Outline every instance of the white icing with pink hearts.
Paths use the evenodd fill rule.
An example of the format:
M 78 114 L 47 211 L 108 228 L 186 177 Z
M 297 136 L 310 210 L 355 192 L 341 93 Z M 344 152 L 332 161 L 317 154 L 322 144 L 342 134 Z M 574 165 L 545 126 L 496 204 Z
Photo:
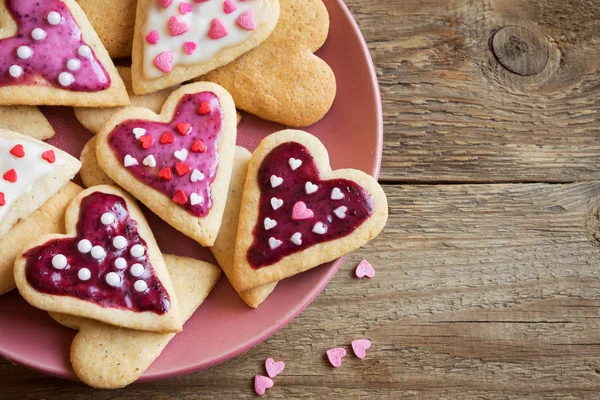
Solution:
M 223 49 L 238 45 L 251 36 L 255 28 L 270 19 L 272 11 L 265 0 L 212 0 L 200 1 L 188 0 L 184 1 L 178 0 L 173 1 L 153 0 L 147 8 L 147 18 L 142 30 L 143 38 L 143 74 L 148 79 L 155 79 L 171 71 L 174 66 L 198 64 L 210 60 Z

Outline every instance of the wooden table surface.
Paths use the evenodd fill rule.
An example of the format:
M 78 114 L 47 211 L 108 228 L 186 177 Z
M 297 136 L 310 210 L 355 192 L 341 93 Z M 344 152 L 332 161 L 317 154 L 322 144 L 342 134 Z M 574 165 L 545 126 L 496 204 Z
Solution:
M 384 106 L 385 142 L 381 181 L 390 200 L 390 220 L 380 238 L 351 255 L 327 288 L 300 316 L 266 342 L 243 355 L 210 370 L 165 381 L 134 385 L 118 391 L 96 391 L 78 383 L 51 378 L 0 360 L 0 399 L 253 399 L 252 379 L 268 356 L 287 361 L 287 368 L 264 398 L 279 399 L 394 399 L 487 398 L 543 399 L 600 398 L 600 52 L 600 2 L 596 0 L 346 0 L 368 42 L 378 73 Z M 333 370 L 323 357 L 326 350 L 360 337 L 371 338 L 373 345 L 364 360 L 346 356 L 343 367 Z M 378 271 L 374 280 L 353 280 L 353 267 L 365 256 Z

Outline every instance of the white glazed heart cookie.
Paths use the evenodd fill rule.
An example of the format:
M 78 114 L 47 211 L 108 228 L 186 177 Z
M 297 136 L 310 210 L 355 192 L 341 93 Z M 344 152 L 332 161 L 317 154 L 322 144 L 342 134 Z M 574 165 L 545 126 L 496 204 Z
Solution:
M 181 327 L 178 305 L 164 261 L 142 212 L 132 198 L 120 189 L 109 186 L 96 186 L 83 191 L 71 203 L 66 212 L 65 223 L 67 234 L 43 236 L 28 244 L 26 249 L 16 258 L 14 271 L 16 284 L 23 298 L 32 305 L 43 310 L 75 315 L 133 329 L 163 332 L 178 332 Z
M 351 169 L 331 170 L 327 150 L 317 138 L 303 131 L 285 130 L 268 136 L 260 144 L 252 156 L 244 189 L 235 251 L 233 284 L 237 290 L 243 291 L 285 278 L 333 260 L 363 245 L 378 235 L 385 225 L 388 213 L 385 193 L 375 179 L 361 171 Z
M 161 218 L 179 231 L 205 246 L 211 246 L 216 238 L 221 222 L 230 180 L 237 132 L 235 107 L 230 95 L 220 86 L 210 83 L 197 83 L 184 86 L 171 94 L 160 115 L 143 108 L 129 108 L 119 113 L 106 123 L 97 139 L 97 158 L 100 166 L 110 178 L 137 198 Z
M 68 154 L 50 145 L 12 131 L 0 130 L 0 238 L 18 221 L 29 216 L 58 191 L 77 173 L 80 167 L 80 162 Z

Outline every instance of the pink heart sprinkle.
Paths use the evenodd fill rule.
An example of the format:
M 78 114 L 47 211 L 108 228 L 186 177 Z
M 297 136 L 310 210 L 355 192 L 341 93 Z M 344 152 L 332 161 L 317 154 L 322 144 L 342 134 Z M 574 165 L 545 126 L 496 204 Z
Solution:
M 244 12 L 237 18 L 236 23 L 242 28 L 251 31 L 255 29 L 256 25 L 254 19 L 254 14 L 253 10 L 248 10 Z
M 191 55 L 196 50 L 197 46 L 195 42 L 184 42 L 183 47 L 186 54 Z
M 158 0 L 160 5 L 164 8 L 170 7 L 169 6 L 172 2 L 174 0 Z
M 164 51 L 159 54 L 155 57 L 153 61 L 156 66 L 162 71 L 166 73 L 170 72 L 173 68 L 172 63 L 174 58 L 173 54 L 169 51 Z
M 157 31 L 156 30 L 152 30 L 146 37 L 146 41 L 150 44 L 157 44 L 159 40 L 159 35 Z
M 309 219 L 314 217 L 314 213 L 312 210 L 308 209 L 305 203 L 301 201 L 298 201 L 294 206 L 292 212 L 292 219 L 295 220 L 302 220 Z
M 180 20 L 180 16 L 173 16 L 169 19 L 168 26 L 169 32 L 171 36 L 177 36 L 183 34 L 189 30 L 189 25 L 187 22 Z
M 211 22 L 211 26 L 208 35 L 210 38 L 215 40 L 224 37 L 228 34 L 228 31 L 224 24 L 222 20 L 218 18 L 214 18 Z
M 358 339 L 353 341 L 352 340 L 351 344 L 353 351 L 358 358 L 363 359 L 366 355 L 366 350 L 370 348 L 371 347 L 371 343 L 369 340 L 365 339 Z
M 255 375 L 254 385 L 255 391 L 258 395 L 262 395 L 265 394 L 266 389 L 272 388 L 274 383 L 272 379 L 268 377 L 264 376 L 257 375 L 256 377 Z
M 188 13 L 193 11 L 193 6 L 190 4 L 184 1 L 182 1 L 179 6 L 179 10 L 182 15 L 184 15 Z
M 326 354 L 329 360 L 333 367 L 337 368 L 341 366 L 342 362 L 342 358 L 346 356 L 346 350 L 342 348 L 334 348 L 327 350 Z
M 270 378 L 273 378 L 281 373 L 285 368 L 285 363 L 282 361 L 275 362 L 273 358 L 268 358 L 265 362 L 265 366 L 267 373 Z
M 366 276 L 366 277 L 371 278 L 375 276 L 375 272 L 373 267 L 372 266 L 368 261 L 363 259 L 358 265 L 355 271 L 355 274 L 358 278 L 362 278 Z
M 237 5 L 230 0 L 225 0 L 223 7 L 223 11 L 227 14 L 231 14 L 233 12 L 237 9 Z

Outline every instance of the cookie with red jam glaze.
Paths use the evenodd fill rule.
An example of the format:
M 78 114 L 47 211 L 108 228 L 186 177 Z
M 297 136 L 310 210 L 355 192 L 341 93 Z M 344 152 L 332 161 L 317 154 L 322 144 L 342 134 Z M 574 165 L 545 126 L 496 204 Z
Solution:
M 210 83 L 197 83 L 184 86 L 172 93 L 165 103 L 160 116 L 144 108 L 129 108 L 122 111 L 109 120 L 98 134 L 96 149 L 98 163 L 110 178 L 137 198 L 162 219 L 181 232 L 204 246 L 212 246 L 220 228 L 231 175 L 237 131 L 235 107 L 230 95 L 220 86 Z
M 162 332 L 176 332 L 182 329 L 177 301 L 163 258 L 145 218 L 133 198 L 120 189 L 110 186 L 97 186 L 85 190 L 75 197 L 67 209 L 65 216 L 66 235 L 46 235 L 29 243 L 16 259 L 14 272 L 17 288 L 25 300 L 35 307 L 47 311 L 68 314 L 93 319 L 113 325 L 139 330 Z
M 375 179 L 364 172 L 352 169 L 331 170 L 327 150 L 317 138 L 303 131 L 285 130 L 266 137 L 260 144 L 252 156 L 244 189 L 234 257 L 234 287 L 240 292 L 288 277 L 333 260 L 364 245 L 380 233 L 386 222 L 388 213 L 385 193 Z
M 73 0 L 40 0 L 34 1 L 6 0 L 0 7 L 4 8 L 0 13 L 0 23 L 3 27 L 0 43 L 0 104 L 92 106 L 96 107 L 126 105 L 130 102 L 124 84 L 106 50 L 79 5 Z

